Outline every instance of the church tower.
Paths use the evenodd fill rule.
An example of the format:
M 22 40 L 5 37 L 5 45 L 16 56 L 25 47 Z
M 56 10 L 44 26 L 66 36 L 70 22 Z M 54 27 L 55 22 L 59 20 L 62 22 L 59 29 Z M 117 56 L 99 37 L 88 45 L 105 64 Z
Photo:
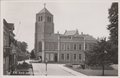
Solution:
M 52 35 L 50 34 L 54 34 L 54 29 L 53 16 L 46 8 L 44 3 L 44 8 L 38 13 L 36 15 L 35 32 L 35 50 L 36 56 L 42 58 L 43 61 L 44 59 L 44 45 L 45 39 L 46 39 L 50 36 Z

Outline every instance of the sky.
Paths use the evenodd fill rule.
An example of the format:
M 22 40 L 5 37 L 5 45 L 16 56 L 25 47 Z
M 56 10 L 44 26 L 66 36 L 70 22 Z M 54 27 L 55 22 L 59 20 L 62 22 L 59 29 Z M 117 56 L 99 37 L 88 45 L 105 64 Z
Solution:
M 44 8 L 44 3 L 46 3 L 46 7 L 54 16 L 54 29 L 56 34 L 59 30 L 59 33 L 63 34 L 65 31 L 66 30 L 74 30 L 78 29 L 79 33 L 84 32 L 82 33 L 91 35 L 96 38 L 100 37 L 109 37 L 109 32 L 107 29 L 107 25 L 109 24 L 108 15 L 108 10 L 111 6 L 112 2 L 99 2 L 93 1 L 89 2 L 85 1 L 86 2 L 82 1 L 78 0 L 80 1 L 65 1 L 67 2 L 61 1 L 50 1 L 52 2 L 44 1 L 2 1 L 1 4 L 1 15 L 2 19 L 4 18 L 9 23 L 14 23 L 15 31 L 14 29 L 15 36 L 16 34 L 15 39 L 19 41 L 25 41 L 28 45 L 28 50 L 31 51 L 34 47 L 35 22 L 36 14 L 37 13 Z

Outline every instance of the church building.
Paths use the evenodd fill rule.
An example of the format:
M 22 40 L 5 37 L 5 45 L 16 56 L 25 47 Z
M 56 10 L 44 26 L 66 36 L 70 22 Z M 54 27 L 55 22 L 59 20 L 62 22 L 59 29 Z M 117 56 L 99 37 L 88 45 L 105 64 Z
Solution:
M 96 43 L 96 39 L 89 35 L 77 32 L 79 31 L 77 30 L 66 30 L 64 34 L 60 34 L 58 31 L 58 33 L 54 33 L 54 23 L 53 14 L 50 13 L 46 8 L 45 6 L 40 12 L 36 14 L 35 32 L 35 51 L 36 57 L 42 59 L 42 63 L 43 61 L 44 63 L 47 58 L 48 62 L 52 62 L 65 63 L 83 63 L 81 62 L 85 61 L 85 53 L 84 53 L 85 51 L 90 49 L 93 44 Z

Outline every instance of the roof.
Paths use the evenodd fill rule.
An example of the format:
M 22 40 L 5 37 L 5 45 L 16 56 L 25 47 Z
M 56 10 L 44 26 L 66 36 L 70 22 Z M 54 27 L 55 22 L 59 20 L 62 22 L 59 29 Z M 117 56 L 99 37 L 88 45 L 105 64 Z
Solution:
M 67 31 L 67 29 L 64 34 L 65 35 L 79 35 L 79 34 L 78 30 L 71 30 Z
M 38 13 L 47 13 L 52 15 L 45 7 Z
M 7 23 L 9 24 L 9 28 L 10 30 L 14 30 L 14 24 L 12 23 Z
M 83 35 L 85 38 L 85 40 L 97 40 L 95 38 L 89 35 Z
M 14 29 L 14 24 L 12 23 L 6 23 L 8 22 L 4 19 L 3 18 L 4 27 L 5 25 L 8 29 L 13 31 Z

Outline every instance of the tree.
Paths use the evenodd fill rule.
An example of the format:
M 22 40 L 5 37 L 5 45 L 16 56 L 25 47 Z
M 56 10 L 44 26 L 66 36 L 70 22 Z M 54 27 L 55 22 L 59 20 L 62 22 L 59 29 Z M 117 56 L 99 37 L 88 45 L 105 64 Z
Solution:
M 111 54 L 111 57 L 113 61 L 113 63 L 118 63 L 118 3 L 116 2 L 114 3 L 112 3 L 112 5 L 110 9 L 109 10 L 109 16 L 108 16 L 110 24 L 109 24 L 107 28 L 110 32 L 110 38 L 109 36 L 110 41 L 109 39 L 108 43 L 111 44 L 111 49 L 110 47 L 111 52 L 110 50 Z
M 17 41 L 16 43 L 17 43 L 16 47 L 17 45 L 17 60 L 20 61 L 24 60 L 29 58 L 28 54 L 27 47 L 28 46 L 26 42 Z
M 28 45 L 27 44 L 26 42 L 21 42 L 21 50 L 24 52 L 28 51 L 27 50 Z
M 31 54 L 30 58 L 33 59 L 35 58 L 35 54 L 33 49 L 30 54 Z
M 18 41 L 18 45 L 22 52 L 26 52 L 27 50 L 27 48 L 28 46 L 26 42 L 22 42 Z
M 108 49 L 109 45 L 107 43 L 106 38 L 101 39 L 100 42 L 99 40 L 95 46 L 94 44 L 94 47 L 90 49 L 90 50 L 86 52 L 87 62 L 88 65 L 93 65 L 91 66 L 97 65 L 102 67 L 102 71 L 103 71 L 102 75 L 104 75 L 104 69 L 105 65 L 112 63 L 111 62 L 110 57 L 110 53 L 109 55 Z

